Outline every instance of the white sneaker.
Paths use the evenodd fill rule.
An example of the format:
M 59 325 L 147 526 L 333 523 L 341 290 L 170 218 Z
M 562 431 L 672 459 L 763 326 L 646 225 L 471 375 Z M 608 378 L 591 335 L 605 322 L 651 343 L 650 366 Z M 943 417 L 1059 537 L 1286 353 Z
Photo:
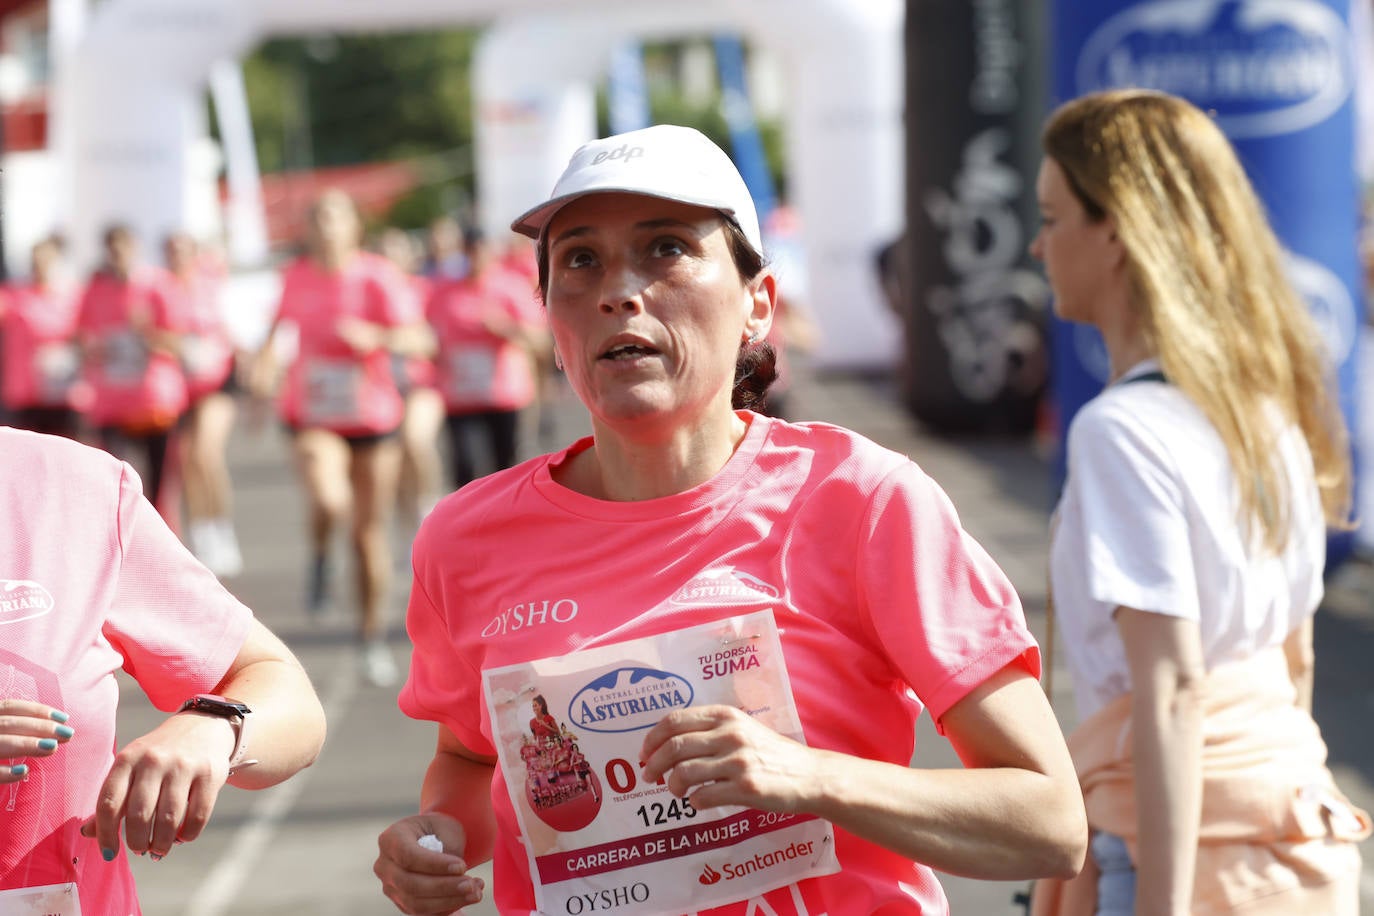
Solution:
M 197 559 L 213 570 L 212 563 L 214 555 L 216 532 L 212 520 L 190 520 L 186 529 L 188 546 Z
M 221 577 L 231 577 L 239 575 L 243 569 L 243 561 L 232 520 L 228 518 L 220 518 L 213 521 L 214 538 L 217 567 L 214 571 Z
M 386 643 L 380 640 L 372 640 L 364 643 L 361 649 L 361 668 L 364 679 L 374 687 L 388 687 L 394 685 L 399 678 L 398 668 Z

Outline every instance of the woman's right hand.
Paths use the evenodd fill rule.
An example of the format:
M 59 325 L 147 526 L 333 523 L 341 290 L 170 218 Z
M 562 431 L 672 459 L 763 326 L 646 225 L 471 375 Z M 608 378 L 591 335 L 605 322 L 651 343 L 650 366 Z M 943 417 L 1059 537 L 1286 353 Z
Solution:
M 409 816 L 393 824 L 378 837 L 379 855 L 373 871 L 381 881 L 386 896 L 405 914 L 449 914 L 481 901 L 484 888 L 481 878 L 467 876 L 468 866 L 462 857 L 453 851 L 466 849 L 466 834 L 461 823 L 448 815 L 433 813 Z M 443 844 L 444 852 L 431 851 L 421 846 L 418 841 L 425 835 L 437 837 Z
M 0 704 L 0 760 L 14 761 L 8 765 L 0 765 L 0 784 L 17 782 L 27 775 L 29 765 L 15 758 L 44 758 L 52 755 L 74 735 L 73 728 L 64 724 L 68 715 L 47 705 L 19 699 L 1 699 Z

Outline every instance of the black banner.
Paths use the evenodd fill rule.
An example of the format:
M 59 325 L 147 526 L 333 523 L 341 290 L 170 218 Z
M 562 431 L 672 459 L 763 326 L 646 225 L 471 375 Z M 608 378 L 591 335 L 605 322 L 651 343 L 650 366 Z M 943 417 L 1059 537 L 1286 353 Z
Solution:
M 907 345 L 903 381 L 906 403 L 917 418 L 939 432 L 1025 434 L 1034 430 L 1048 375 L 1047 330 L 1048 286 L 1025 250 L 1037 226 L 1034 180 L 1039 161 L 1038 130 L 1045 111 L 1043 0 L 908 0 L 906 26 L 907 236 L 885 254 L 905 321 Z

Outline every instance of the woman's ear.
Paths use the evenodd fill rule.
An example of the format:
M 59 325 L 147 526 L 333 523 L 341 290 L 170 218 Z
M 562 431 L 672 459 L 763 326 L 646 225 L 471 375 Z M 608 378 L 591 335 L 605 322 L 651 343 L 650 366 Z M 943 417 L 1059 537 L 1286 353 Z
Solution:
M 770 269 L 764 269 L 759 275 L 749 282 L 745 295 L 746 319 L 744 338 L 755 340 L 763 339 L 768 335 L 774 319 L 777 303 L 777 289 L 776 280 Z

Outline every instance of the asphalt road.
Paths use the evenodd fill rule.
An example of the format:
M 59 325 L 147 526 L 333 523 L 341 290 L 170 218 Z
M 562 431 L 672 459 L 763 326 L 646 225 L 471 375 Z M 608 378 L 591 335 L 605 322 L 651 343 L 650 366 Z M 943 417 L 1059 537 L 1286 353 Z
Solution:
M 146 916 L 379 916 L 393 911 L 371 872 L 377 834 L 395 819 L 415 810 L 421 776 L 434 748 L 434 726 L 409 720 L 395 708 L 395 690 L 365 686 L 354 674 L 351 613 L 344 609 L 315 622 L 302 609 L 305 568 L 303 504 L 295 486 L 283 440 L 272 423 L 255 434 L 244 421 L 232 441 L 231 461 L 237 494 L 235 513 L 247 569 L 230 587 L 301 656 L 326 706 L 330 728 L 327 746 L 316 765 L 276 789 L 255 793 L 226 790 L 206 835 L 158 862 L 134 860 Z M 806 418 L 836 421 L 913 457 L 949 492 L 967 527 L 1007 571 L 1022 595 L 1032 627 L 1043 634 L 1046 521 L 1050 505 L 1049 472 L 1031 443 L 1002 441 L 946 442 L 921 433 L 902 412 L 883 383 L 840 377 L 800 387 L 799 408 Z M 1332 766 L 1343 788 L 1367 809 L 1374 810 L 1374 627 L 1374 570 L 1348 567 L 1338 579 L 1317 622 L 1316 712 L 1330 746 Z M 1011 897 L 1022 885 L 943 878 L 955 914 L 1016 916 Z M 153 726 L 160 716 L 127 678 L 123 683 L 120 734 L 125 740 Z M 949 747 L 925 719 L 918 739 L 917 762 L 924 766 L 958 765 Z M 552 442 L 566 442 L 587 428 L 579 408 L 557 410 Z M 407 581 L 399 574 L 393 599 L 393 644 L 403 661 L 407 647 L 401 624 Z M 1067 728 L 1073 723 L 1067 672 L 1058 670 L 1053 701 Z M 1374 914 L 1374 850 L 1366 848 L 1364 906 Z M 339 593 L 345 593 L 346 553 L 342 539 L 337 546 Z M 493 913 L 483 906 L 468 913 Z

